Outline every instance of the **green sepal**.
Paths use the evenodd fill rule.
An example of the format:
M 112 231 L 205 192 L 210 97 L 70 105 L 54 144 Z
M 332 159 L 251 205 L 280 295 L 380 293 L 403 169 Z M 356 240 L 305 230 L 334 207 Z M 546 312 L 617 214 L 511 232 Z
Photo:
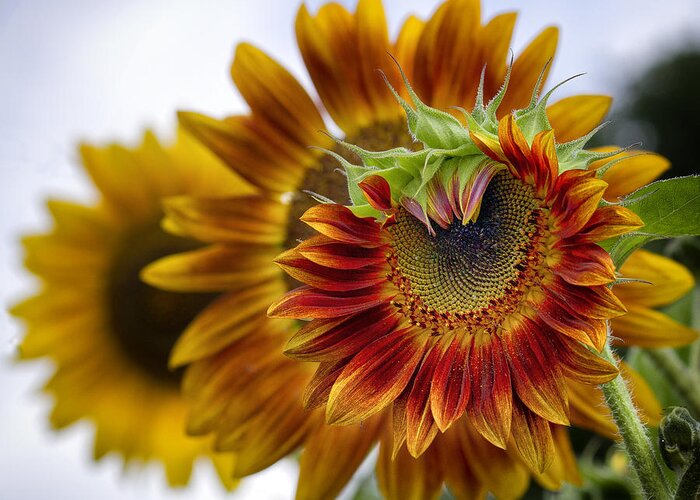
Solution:
M 619 268 L 634 250 L 653 240 L 683 236 L 691 236 L 700 235 L 700 175 L 658 181 L 640 188 L 622 200 L 619 204 L 635 212 L 646 225 L 639 230 L 605 241 L 599 244 L 610 253 L 616 266 Z
M 360 217 L 371 217 L 377 220 L 381 220 L 386 216 L 378 210 L 377 210 L 367 203 L 362 204 L 354 205 L 347 207 L 352 211 L 355 216 Z

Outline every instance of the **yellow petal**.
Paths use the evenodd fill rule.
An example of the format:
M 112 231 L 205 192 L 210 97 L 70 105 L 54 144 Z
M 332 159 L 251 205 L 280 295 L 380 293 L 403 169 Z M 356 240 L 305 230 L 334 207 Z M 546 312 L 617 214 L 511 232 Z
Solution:
M 425 26 L 425 22 L 414 16 L 410 16 L 403 24 L 394 46 L 393 54 L 396 58 L 410 81 L 413 81 L 413 71 L 415 54 L 418 42 Z
M 646 425 L 657 426 L 662 418 L 662 410 L 661 406 L 653 392 L 653 391 L 640 374 L 623 361 L 620 364 L 620 373 L 626 381 L 629 387 L 634 402 L 640 413 L 641 419 Z
M 690 344 L 698 339 L 698 332 L 677 322 L 666 315 L 657 311 L 643 307 L 628 307 L 628 313 L 612 320 L 613 335 L 621 339 L 620 346 L 638 346 L 647 348 L 676 347 Z
M 236 290 L 257 285 L 280 276 L 280 270 L 271 263 L 278 251 L 273 247 L 250 247 L 213 245 L 199 250 L 164 257 L 144 268 L 141 273 L 141 279 L 152 285 L 166 290 L 184 292 L 211 292 Z
M 546 64 L 554 57 L 558 40 L 558 29 L 554 27 L 549 27 L 544 30 L 527 46 L 514 63 L 508 90 L 499 108 L 499 116 L 504 116 L 513 110 L 526 107 L 530 100 L 535 89 L 535 85 Z M 551 68 L 551 64 L 546 68 L 544 82 Z
M 166 228 L 174 228 L 177 233 L 183 233 L 201 241 L 207 242 L 268 244 L 273 245 L 282 243 L 286 236 L 287 208 L 280 203 L 269 198 L 257 195 L 251 195 L 229 198 L 193 198 L 184 196 L 168 198 L 164 201 L 164 207 L 167 218 Z
M 489 21 L 482 29 L 480 37 L 481 41 L 481 45 L 485 53 L 483 61 L 486 67 L 484 98 L 486 102 L 493 97 L 504 82 L 507 65 L 506 62 L 511 45 L 512 34 L 517 17 L 517 13 L 511 12 L 496 16 Z
M 588 168 L 595 170 L 607 164 L 612 161 L 616 161 L 622 158 L 627 158 L 610 167 L 602 177 L 609 185 L 605 193 L 605 199 L 609 201 L 616 201 L 620 198 L 653 181 L 671 167 L 670 162 L 664 157 L 655 153 L 639 150 L 630 150 L 609 158 L 592 163 Z M 609 152 L 621 149 L 616 146 L 603 146 L 590 149 L 593 151 Z
M 547 107 L 547 115 L 551 125 L 555 132 L 557 142 L 562 143 L 571 141 L 587 134 L 602 122 L 609 109 L 612 102 L 612 97 L 601 95 L 578 95 L 563 99 Z
M 266 321 L 265 310 L 274 299 L 284 293 L 285 287 L 283 280 L 274 280 L 266 284 L 239 292 L 233 292 L 225 295 L 215 301 L 189 325 L 174 347 L 170 362 L 171 367 L 177 367 L 217 352 L 237 339 L 261 326 L 261 322 Z
M 636 250 L 627 260 L 620 269 L 621 275 L 625 278 L 642 280 L 649 283 L 626 283 L 615 286 L 613 290 L 615 294 L 626 306 L 634 306 L 657 307 L 673 303 L 689 292 L 694 285 L 694 278 L 687 268 L 669 258 L 644 250 Z
M 295 139 L 302 148 L 319 140 L 318 131 L 325 129 L 323 121 L 315 105 L 304 89 L 292 75 L 278 63 L 258 48 L 246 43 L 241 43 L 237 47 L 231 70 L 232 77 L 237 87 L 250 106 L 253 113 L 270 123 L 286 136 Z

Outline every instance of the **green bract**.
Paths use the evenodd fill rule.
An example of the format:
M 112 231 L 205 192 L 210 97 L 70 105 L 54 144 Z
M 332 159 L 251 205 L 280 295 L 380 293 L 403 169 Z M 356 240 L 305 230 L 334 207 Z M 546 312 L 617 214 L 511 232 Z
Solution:
M 459 107 L 465 118 L 465 124 L 450 114 L 431 107 L 421 101 L 401 71 L 410 100 L 410 104 L 387 82 L 387 84 L 406 113 L 409 132 L 416 142 L 417 150 L 401 147 L 383 151 L 369 151 L 334 138 L 337 143 L 361 158 L 362 165 L 354 165 L 335 152 L 326 151 L 338 160 L 343 167 L 347 176 L 349 193 L 352 204 L 351 208 L 357 215 L 381 217 L 380 213 L 369 205 L 358 185 L 363 179 L 371 175 L 380 175 L 390 184 L 393 201 L 402 204 L 410 200 L 418 204 L 425 213 L 428 200 L 427 187 L 434 178 L 443 181 L 457 173 L 462 182 L 467 182 L 489 159 L 474 141 L 473 135 L 498 144 L 498 109 L 507 91 L 510 75 L 509 67 L 504 83 L 498 92 L 488 104 L 483 104 L 484 71 L 482 74 L 474 108 L 470 112 Z M 551 129 L 546 112 L 547 101 L 558 86 L 540 98 L 539 93 L 544 75 L 543 71 L 536 85 L 528 108 L 513 111 L 517 123 L 530 143 L 537 133 Z M 619 154 L 623 149 L 605 153 L 586 151 L 583 147 L 603 125 L 586 135 L 573 141 L 556 146 L 560 171 L 587 168 L 592 162 Z

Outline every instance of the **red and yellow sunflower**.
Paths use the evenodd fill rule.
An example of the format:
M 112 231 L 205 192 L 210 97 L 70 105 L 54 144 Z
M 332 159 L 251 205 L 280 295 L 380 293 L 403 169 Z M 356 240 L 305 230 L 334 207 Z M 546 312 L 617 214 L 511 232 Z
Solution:
M 582 235 L 576 245 L 595 258 L 594 240 L 615 231 L 604 225 L 597 229 L 584 217 L 593 205 L 585 201 L 576 221 L 567 226 L 568 200 L 581 201 L 577 188 L 585 186 L 599 196 L 607 192 L 626 193 L 659 175 L 669 164 L 657 155 L 630 158 L 607 169 L 602 180 L 618 178 L 608 186 L 588 173 L 540 178 L 542 194 L 531 194 L 534 180 L 515 178 L 516 165 L 480 154 L 490 164 L 501 164 L 482 193 L 478 213 L 454 197 L 437 206 L 454 221 L 468 213 L 485 232 L 497 214 L 484 197 L 513 214 L 508 242 L 519 249 L 509 263 L 483 261 L 483 265 L 499 265 L 501 282 L 474 267 L 470 275 L 437 276 L 434 266 L 399 276 L 386 253 L 399 238 L 403 260 L 417 247 L 430 265 L 431 237 L 425 225 L 391 200 L 392 221 L 364 220 L 341 206 L 316 204 L 307 191 L 349 203 L 347 178 L 335 172 L 338 163 L 308 145 L 334 148 L 333 141 L 317 133 L 327 127 L 314 101 L 292 75 L 260 50 L 246 44 L 238 46 L 232 68 L 232 78 L 251 107 L 251 114 L 218 120 L 194 113 L 181 113 L 182 124 L 257 189 L 254 194 L 227 198 L 178 197 L 166 202 L 167 228 L 210 244 L 206 249 L 167 257 L 145 269 L 143 276 L 150 283 L 169 290 L 228 291 L 192 323 L 175 346 L 170 366 L 187 366 L 182 389 L 193 405 L 187 428 L 192 435 L 215 433 L 217 450 L 236 452 L 235 475 L 240 477 L 260 470 L 302 446 L 298 498 L 328 498 L 341 490 L 376 443 L 380 442 L 377 474 L 381 490 L 388 498 L 433 498 L 445 484 L 459 498 L 483 497 L 488 490 L 505 499 L 522 495 L 531 478 L 554 490 L 564 481 L 578 482 L 578 474 L 565 425 L 570 422 L 615 438 L 616 430 L 602 404 L 602 394 L 592 384 L 615 374 L 576 338 L 600 346 L 602 320 L 623 311 L 619 301 L 605 287 L 611 273 L 603 256 L 603 267 L 577 273 L 595 284 L 572 284 L 550 270 L 567 271 L 568 254 L 553 246 L 547 262 L 531 264 L 543 247 Z M 516 15 L 502 14 L 482 25 L 478 0 L 449 0 L 427 22 L 409 17 L 394 42 L 390 42 L 380 1 L 361 0 L 354 14 L 335 4 L 324 5 L 314 16 L 303 6 L 297 15 L 297 36 L 302 55 L 326 112 L 344 133 L 344 141 L 375 152 L 404 146 L 408 155 L 416 145 L 408 132 L 405 112 L 376 72 L 379 67 L 393 86 L 400 84 L 400 73 L 386 53 L 393 53 L 424 101 L 435 108 L 473 107 L 485 65 L 483 96 L 494 97 L 506 76 L 508 48 Z M 540 279 L 548 268 L 548 278 L 573 302 L 562 319 L 553 311 L 548 322 L 537 314 L 546 306 L 524 311 L 507 323 L 508 341 L 483 333 L 468 342 L 446 326 L 432 332 L 433 311 L 416 311 L 417 326 L 403 312 L 430 286 L 413 284 L 404 302 L 389 297 L 405 278 L 438 280 L 450 290 L 464 279 L 487 276 L 486 292 L 513 288 L 536 305 L 546 303 L 520 289 Z M 498 116 L 528 105 L 539 76 L 556 49 L 557 29 L 545 28 L 516 59 Z M 610 98 L 590 95 L 566 98 L 545 109 L 559 143 L 584 136 L 596 127 L 609 108 Z M 333 391 L 332 415 L 345 422 L 379 404 L 359 378 L 334 386 L 340 374 L 363 360 L 365 369 L 390 371 L 380 400 L 395 404 L 355 425 L 326 425 L 322 409 L 304 410 L 324 405 Z M 329 286 L 292 293 L 285 303 L 314 295 L 326 302 L 329 316 L 305 325 L 290 319 L 267 319 L 265 309 L 284 293 L 299 286 L 299 279 Z M 672 264 L 659 257 L 653 270 L 659 300 L 674 299 L 660 283 L 669 278 L 686 291 L 693 283 L 686 275 L 664 273 Z M 661 411 L 643 381 L 630 371 L 639 404 L 653 423 Z M 540 138 L 532 174 L 551 161 L 551 135 Z M 676 324 L 656 341 L 688 342 L 695 335 Z M 463 298 L 483 307 L 484 295 L 445 297 L 438 294 L 426 299 L 432 307 Z M 368 179 L 363 185 L 372 196 L 389 208 L 385 184 Z M 556 363 L 535 364 L 536 355 L 548 355 L 555 349 L 569 357 Z M 280 251 L 289 251 L 279 261 L 298 276 L 289 279 L 272 261 Z M 373 361 L 356 355 L 374 338 L 377 342 Z M 280 354 L 291 338 L 290 353 L 321 363 L 301 363 Z M 534 219 L 521 233 L 515 219 L 527 209 Z M 505 348 L 523 345 L 534 355 L 517 357 Z M 307 211 L 306 221 L 331 234 L 318 236 L 298 218 Z M 566 183 L 568 196 L 557 197 L 551 189 L 555 182 Z M 492 394 L 470 384 L 479 378 L 497 389 Z M 353 162 L 359 158 L 339 145 L 333 151 Z M 435 396 L 427 388 L 433 379 L 463 383 L 436 385 Z M 544 340 L 533 328 L 543 324 L 552 335 Z M 425 362 L 427 370 L 418 377 L 409 369 Z M 629 176 L 644 163 L 646 179 Z M 590 323 L 580 316 L 590 310 L 599 316 Z M 562 303 L 561 297 L 552 293 L 547 306 Z M 495 367 L 499 376 L 489 380 L 487 367 Z M 498 307 L 519 308 L 515 298 Z M 453 324 L 472 319 L 451 314 Z M 598 300 L 589 308 L 583 303 L 590 295 Z M 532 158 L 532 144 L 520 148 Z M 495 412 L 510 408 L 510 418 Z M 488 313 L 472 321 L 488 322 Z M 542 229 L 545 220 L 559 225 Z M 522 280 L 513 268 L 524 267 Z M 633 224 L 623 213 L 623 227 Z M 411 449 L 403 445 L 404 429 Z M 473 354 L 482 363 L 468 363 Z M 448 232 L 437 223 L 433 231 Z M 479 244 L 474 236 L 464 244 Z M 623 327 L 615 334 L 626 339 Z M 349 400 L 362 404 L 350 409 Z M 541 390 L 534 381 L 546 381 Z

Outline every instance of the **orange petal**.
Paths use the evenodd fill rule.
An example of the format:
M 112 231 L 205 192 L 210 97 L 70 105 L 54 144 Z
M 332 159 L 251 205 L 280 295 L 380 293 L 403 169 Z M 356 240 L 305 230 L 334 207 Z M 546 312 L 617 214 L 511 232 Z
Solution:
M 555 456 L 555 451 L 549 422 L 535 414 L 519 401 L 515 401 L 513 405 L 513 415 L 512 434 L 516 449 L 529 467 L 536 471 L 541 473 L 548 468 Z
M 621 206 L 604 206 L 597 209 L 579 233 L 574 236 L 578 241 L 587 242 L 597 242 L 623 234 L 642 227 L 644 223 L 633 211 Z
M 380 417 L 375 417 L 356 425 L 339 427 L 320 424 L 313 434 L 306 440 L 299 464 L 299 476 L 296 496 L 297 500 L 307 500 L 322 498 L 334 498 L 338 495 L 360 466 L 375 443 L 386 420 Z
M 249 104 L 253 114 L 273 125 L 284 135 L 295 140 L 299 145 L 306 146 L 318 142 L 318 131 L 325 129 L 322 118 L 310 97 L 294 77 L 278 63 L 259 49 L 247 43 L 242 43 L 237 46 L 231 70 L 232 78 L 241 94 Z
M 594 385 L 602 384 L 608 382 L 617 376 L 618 370 L 611 364 L 597 354 L 591 351 L 576 341 L 564 336 L 553 336 L 549 338 L 564 375 L 583 383 Z
M 321 362 L 313 376 L 306 387 L 303 397 L 303 406 L 308 410 L 314 409 L 327 404 L 331 389 L 333 385 L 347 364 L 348 358 L 343 360 L 328 362 Z
M 282 149 L 285 139 L 261 120 L 246 116 L 237 116 L 221 121 L 192 112 L 181 112 L 177 114 L 183 127 L 206 146 L 228 166 L 252 184 L 265 190 L 281 193 L 296 190 L 308 168 L 316 161 L 318 154 L 296 144 L 289 145 L 286 149 Z M 276 148 L 270 148 L 270 144 L 275 144 Z
M 379 488 L 383 496 L 388 500 L 426 500 L 437 499 L 440 494 L 443 480 L 437 456 L 430 450 L 419 458 L 413 458 L 406 449 L 400 450 L 396 457 L 392 457 L 390 438 L 386 434 L 380 445 L 376 468 L 376 475 Z
M 214 302 L 190 324 L 174 346 L 170 361 L 170 366 L 175 367 L 183 365 L 217 352 L 237 339 L 259 327 L 262 322 L 266 322 L 265 309 L 270 302 L 284 290 L 284 283 L 280 280 L 273 280 L 272 282 L 239 292 L 233 292 L 222 296 Z
M 262 196 L 246 196 L 231 198 L 196 198 L 183 196 L 167 198 L 164 202 L 164 209 L 170 222 L 178 227 L 178 233 L 184 233 L 201 241 L 211 242 L 265 244 L 276 245 L 281 244 L 286 239 L 287 210 L 281 203 Z

